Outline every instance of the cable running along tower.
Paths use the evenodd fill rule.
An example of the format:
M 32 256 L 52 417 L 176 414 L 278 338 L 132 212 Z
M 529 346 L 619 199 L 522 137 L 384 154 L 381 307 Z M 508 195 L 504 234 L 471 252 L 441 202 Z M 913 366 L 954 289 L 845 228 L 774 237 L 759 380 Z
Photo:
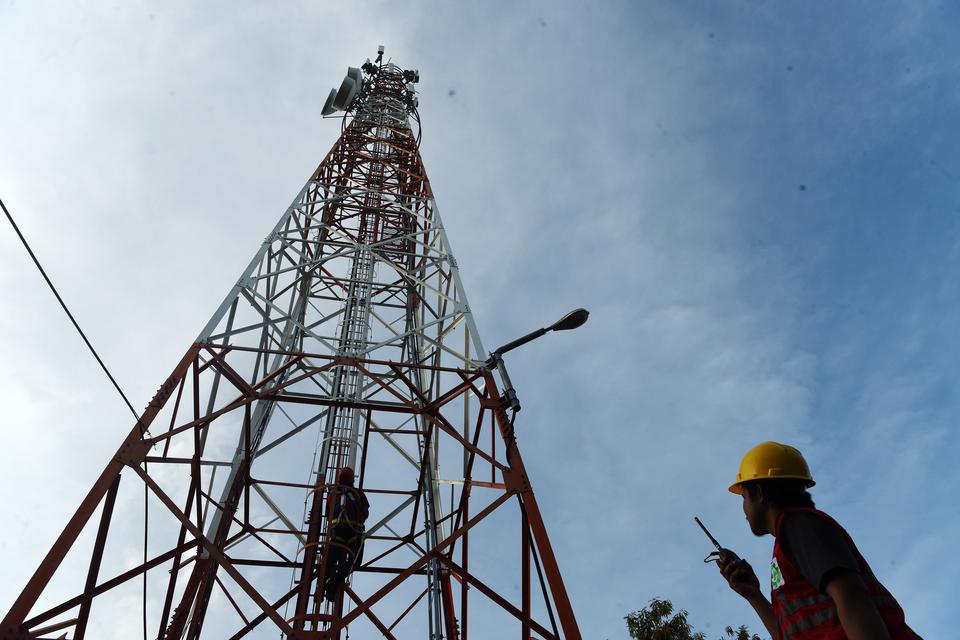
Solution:
M 276 638 L 310 640 L 360 638 L 416 638 L 458 640 L 513 637 L 581 639 L 498 385 L 483 350 L 418 150 L 417 73 L 383 61 L 382 47 L 377 60 L 349 70 L 339 90 L 332 91 L 323 114 L 344 111 L 341 136 L 263 242 L 232 289 L 146 408 L 0 624 L 0 640 L 140 637 L 142 615 L 150 638 L 165 640 Z M 363 552 L 345 586 L 332 601 L 324 599 L 323 586 L 332 542 L 326 507 L 339 467 L 351 466 L 371 504 Z M 137 499 L 146 490 L 149 502 L 149 544 L 146 563 L 130 561 L 139 539 Z

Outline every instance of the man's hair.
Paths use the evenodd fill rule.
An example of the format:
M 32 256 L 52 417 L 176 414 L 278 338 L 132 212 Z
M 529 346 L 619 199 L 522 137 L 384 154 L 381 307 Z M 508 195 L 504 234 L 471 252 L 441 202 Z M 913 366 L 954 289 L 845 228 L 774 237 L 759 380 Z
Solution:
M 811 495 L 808 491 L 804 481 L 789 479 L 771 479 L 744 482 L 741 486 L 753 496 L 756 487 L 761 487 L 766 501 L 779 508 L 786 508 L 797 507 L 814 509 L 815 505 Z

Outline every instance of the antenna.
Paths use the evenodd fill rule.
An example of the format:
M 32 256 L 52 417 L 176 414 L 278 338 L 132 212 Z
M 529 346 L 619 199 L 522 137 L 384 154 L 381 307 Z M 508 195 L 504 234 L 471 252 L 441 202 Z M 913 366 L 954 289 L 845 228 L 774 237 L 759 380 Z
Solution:
M 333 114 L 337 110 L 331 105 L 337 93 L 337 89 L 331 89 L 322 109 L 320 113 L 324 116 Z
M 358 86 L 358 92 L 361 87 L 362 89 L 363 81 L 363 75 L 361 69 L 353 67 L 348 67 L 347 77 L 351 77 Z
M 346 76 L 343 81 L 333 100 L 332 105 L 336 110 L 346 110 L 349 106 L 356 94 L 357 90 L 357 86 L 353 78 Z

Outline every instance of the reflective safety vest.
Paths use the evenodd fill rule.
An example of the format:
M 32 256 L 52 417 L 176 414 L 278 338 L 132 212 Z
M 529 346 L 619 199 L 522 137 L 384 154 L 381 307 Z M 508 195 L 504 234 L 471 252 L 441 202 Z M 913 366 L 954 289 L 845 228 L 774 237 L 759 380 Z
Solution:
M 771 566 L 771 599 L 780 634 L 780 640 L 846 640 L 847 636 L 843 630 L 834 601 L 807 581 L 784 553 L 779 541 L 779 532 L 784 516 L 790 512 L 807 511 L 815 513 L 836 528 L 847 543 L 858 563 L 861 575 L 893 640 L 922 640 L 919 636 L 906 625 L 903 610 L 893 597 L 876 578 L 847 532 L 827 514 L 815 509 L 790 508 L 782 510 L 777 517 L 774 534 L 776 538 Z

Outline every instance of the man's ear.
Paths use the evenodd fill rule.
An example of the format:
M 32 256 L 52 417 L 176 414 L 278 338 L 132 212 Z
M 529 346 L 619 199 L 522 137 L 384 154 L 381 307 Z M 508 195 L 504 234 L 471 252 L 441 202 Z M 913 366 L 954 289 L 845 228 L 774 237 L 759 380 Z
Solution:
M 754 498 L 756 502 L 763 505 L 767 505 L 766 497 L 761 483 L 757 483 L 750 488 L 755 491 Z

